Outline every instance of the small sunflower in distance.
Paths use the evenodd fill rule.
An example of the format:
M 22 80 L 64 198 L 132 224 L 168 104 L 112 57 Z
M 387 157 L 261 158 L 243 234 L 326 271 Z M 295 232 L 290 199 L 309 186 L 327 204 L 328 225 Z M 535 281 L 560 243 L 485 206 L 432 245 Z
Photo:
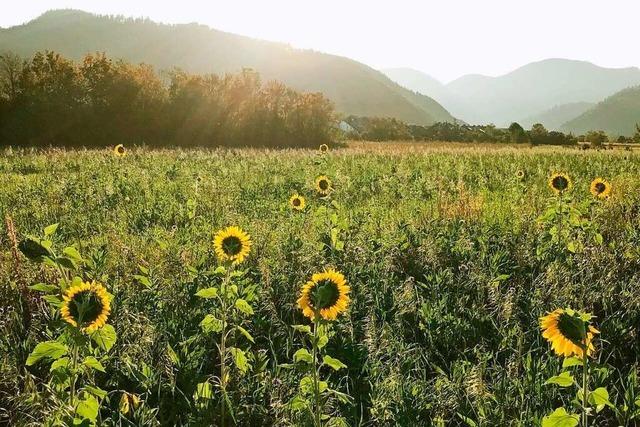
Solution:
M 320 176 L 318 176 L 315 180 L 315 184 L 316 190 L 320 196 L 325 196 L 329 195 L 332 189 L 331 185 L 332 185 L 331 181 L 327 176 L 323 175 Z
M 591 181 L 590 187 L 590 191 L 594 197 L 602 199 L 606 198 L 610 195 L 611 191 L 611 185 L 606 181 L 599 177 Z
M 539 319 L 540 327 L 543 332 L 543 337 L 551 344 L 553 349 L 558 356 L 570 357 L 574 355 L 580 357 L 584 356 L 583 350 L 586 346 L 588 357 L 592 354 L 594 350 L 593 341 L 594 335 L 600 332 L 590 324 L 591 315 L 582 313 L 566 308 L 568 309 L 558 309 Z
M 63 296 L 63 303 L 61 309 L 61 316 L 63 320 L 87 333 L 91 333 L 103 327 L 106 323 L 111 310 L 109 296 L 105 288 L 102 284 L 95 282 L 83 282 L 83 283 L 73 286 L 66 290 Z
M 557 194 L 561 194 L 571 189 L 572 184 L 571 180 L 567 174 L 563 173 L 554 173 L 549 180 L 549 187 Z
M 320 154 L 321 153 L 327 153 L 329 150 L 329 146 L 326 144 L 321 144 L 319 147 Z
M 113 152 L 116 157 L 121 157 L 125 156 L 126 152 L 126 150 L 123 144 L 118 144 L 113 148 Z
M 525 172 L 522 170 L 517 170 L 516 173 L 516 178 L 520 180 L 523 180 L 525 177 Z
M 302 311 L 305 316 L 312 320 L 315 320 L 316 309 L 323 320 L 334 320 L 347 309 L 350 302 L 349 294 L 350 289 L 343 274 L 338 272 L 333 269 L 330 269 L 324 272 L 313 274 L 310 281 L 303 285 L 301 295 L 297 300 L 298 306 Z
M 251 244 L 250 236 L 237 226 L 231 226 L 217 232 L 214 237 L 214 249 L 217 256 L 220 260 L 224 262 L 228 261 L 234 264 L 239 264 L 243 262 L 250 252 Z
M 300 211 L 304 211 L 306 204 L 304 197 L 301 196 L 296 193 L 289 199 L 289 203 L 292 209 Z

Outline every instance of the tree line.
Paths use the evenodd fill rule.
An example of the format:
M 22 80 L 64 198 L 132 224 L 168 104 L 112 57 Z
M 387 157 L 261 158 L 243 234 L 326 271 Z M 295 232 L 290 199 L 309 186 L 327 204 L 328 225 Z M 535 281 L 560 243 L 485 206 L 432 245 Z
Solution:
M 196 75 L 175 69 L 161 76 L 150 66 L 143 64 L 136 65 L 112 59 L 101 53 L 87 55 L 78 63 L 46 50 L 26 60 L 10 53 L 0 55 L 0 145 L 33 146 L 107 146 L 119 143 L 180 146 L 210 146 L 315 147 L 334 138 L 336 131 L 334 105 L 320 93 L 301 93 L 275 81 L 263 82 L 255 71 L 247 68 L 235 74 L 214 75 Z

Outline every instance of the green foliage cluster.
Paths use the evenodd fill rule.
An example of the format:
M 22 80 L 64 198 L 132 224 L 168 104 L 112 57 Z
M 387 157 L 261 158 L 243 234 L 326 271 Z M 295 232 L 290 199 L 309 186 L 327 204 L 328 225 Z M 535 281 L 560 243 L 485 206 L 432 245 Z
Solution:
M 233 336 L 235 379 L 227 394 L 238 425 L 306 425 L 295 408 L 308 393 L 308 333 L 290 326 L 310 324 L 295 306 L 300 287 L 320 265 L 333 265 L 345 275 L 352 289 L 350 311 L 325 332 L 332 337 L 322 347 L 323 372 L 332 391 L 323 413 L 350 425 L 532 426 L 555 412 L 554 420 L 571 418 L 572 394 L 544 381 L 560 372 L 562 361 L 552 355 L 539 330 L 538 317 L 558 307 L 575 306 L 591 313 L 601 334 L 590 391 L 607 385 L 607 405 L 589 416 L 592 425 L 635 425 L 639 416 L 639 370 L 640 280 L 640 160 L 634 153 L 477 147 L 411 153 L 398 149 L 373 153 L 347 149 L 322 155 L 304 150 L 268 151 L 244 150 L 131 150 L 121 159 L 106 151 L 3 151 L 0 156 L 0 212 L 9 217 L 0 228 L 0 424 L 41 426 L 60 403 L 52 388 L 50 367 L 41 363 L 26 363 L 37 343 L 56 339 L 56 315 L 42 295 L 26 286 L 52 281 L 51 267 L 26 261 L 13 244 L 53 223 L 61 224 L 50 239 L 54 248 L 74 247 L 113 295 L 111 320 L 118 338 L 88 380 L 79 377 L 78 390 L 89 385 L 105 391 L 96 420 L 101 425 L 209 425 L 220 402 L 220 393 L 206 381 L 218 373 L 219 361 L 212 336 L 201 328 L 217 329 L 216 322 L 202 322 L 220 309 L 206 289 L 219 285 L 219 271 L 211 270 L 213 230 L 235 223 L 251 234 L 255 249 L 243 266 L 238 297 L 251 302 L 251 322 L 238 312 Z M 551 171 L 567 171 L 575 184 L 558 209 L 546 183 Z M 589 183 L 595 175 L 606 177 L 615 189 L 609 201 L 590 203 Z M 313 179 L 321 173 L 332 178 L 332 206 L 314 196 Z M 291 211 L 287 200 L 296 191 L 308 200 L 305 212 Z M 293 361 L 299 368 L 285 369 Z
M 276 81 L 262 83 L 257 73 L 247 68 L 238 74 L 212 75 L 194 75 L 178 70 L 170 72 L 167 79 L 163 79 L 147 64 L 134 65 L 121 61 L 115 61 L 102 54 L 88 55 L 78 64 L 52 52 L 35 53 L 31 60 L 23 61 L 11 54 L 0 55 L 0 144 L 20 146 L 90 146 L 97 147 L 119 143 L 132 144 L 215 147 L 226 146 L 315 147 L 332 139 L 334 130 L 333 105 L 320 93 L 300 93 Z

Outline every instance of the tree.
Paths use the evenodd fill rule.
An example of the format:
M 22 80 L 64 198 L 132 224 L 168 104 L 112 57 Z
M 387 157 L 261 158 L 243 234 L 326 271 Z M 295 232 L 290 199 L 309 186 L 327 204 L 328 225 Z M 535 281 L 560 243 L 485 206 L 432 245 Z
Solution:
M 545 144 L 547 141 L 548 132 L 544 125 L 540 123 L 534 124 L 529 132 L 529 136 L 531 143 L 535 145 L 540 144 Z
M 527 135 L 522 126 L 516 122 L 512 122 L 508 129 L 510 136 L 510 141 L 513 143 L 526 143 L 528 140 Z

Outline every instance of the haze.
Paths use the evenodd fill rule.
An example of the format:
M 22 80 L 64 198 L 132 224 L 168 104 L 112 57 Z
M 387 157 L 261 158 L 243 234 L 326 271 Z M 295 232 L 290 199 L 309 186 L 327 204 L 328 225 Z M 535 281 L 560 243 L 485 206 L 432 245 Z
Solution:
M 353 58 L 376 68 L 407 67 L 418 69 L 446 82 L 468 73 L 500 75 L 532 61 L 555 57 L 586 60 L 605 67 L 640 66 L 640 52 L 637 48 L 637 20 L 640 4 L 633 1 L 613 1 L 573 0 L 502 1 L 498 0 L 417 1 L 396 0 L 392 2 L 370 1 L 256 1 L 211 2 L 183 1 L 166 4 L 148 1 L 52 1 L 11 3 L 0 16 L 0 26 L 7 27 L 24 23 L 51 9 L 75 8 L 101 14 L 121 14 L 126 16 L 143 17 L 166 23 L 198 22 L 221 30 L 263 39 L 286 42 L 295 47 L 312 49 Z

